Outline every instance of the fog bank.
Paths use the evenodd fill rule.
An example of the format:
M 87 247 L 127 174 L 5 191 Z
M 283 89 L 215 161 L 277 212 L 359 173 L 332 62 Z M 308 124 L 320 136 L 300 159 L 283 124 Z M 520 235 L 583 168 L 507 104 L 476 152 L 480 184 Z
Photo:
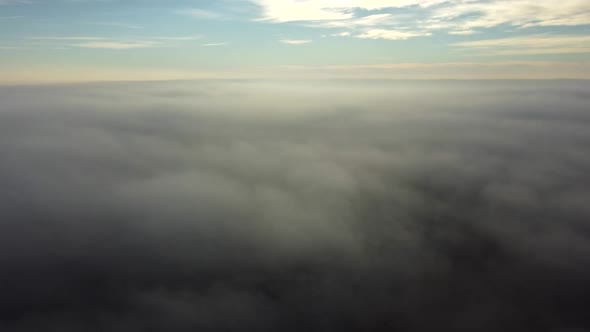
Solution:
M 0 331 L 41 331 L 435 331 L 590 331 L 587 308 L 590 303 L 590 124 L 590 84 L 586 81 L 440 81 L 436 82 L 350 81 L 283 82 L 279 81 L 204 81 L 196 82 L 122 83 L 0 88 Z

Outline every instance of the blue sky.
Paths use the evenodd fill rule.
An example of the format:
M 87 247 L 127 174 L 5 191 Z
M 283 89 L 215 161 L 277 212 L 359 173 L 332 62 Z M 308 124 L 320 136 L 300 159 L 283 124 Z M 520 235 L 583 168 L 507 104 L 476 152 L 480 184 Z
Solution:
M 590 1 L 584 0 L 247 0 L 202 1 L 198 0 L 0 0 L 0 82 L 58 81 L 193 78 L 323 77 L 384 78 L 590 78 Z

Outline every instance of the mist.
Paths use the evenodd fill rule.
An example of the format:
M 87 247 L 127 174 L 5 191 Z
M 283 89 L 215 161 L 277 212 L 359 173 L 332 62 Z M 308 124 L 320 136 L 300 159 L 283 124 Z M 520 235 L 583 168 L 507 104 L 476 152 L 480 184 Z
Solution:
M 10 332 L 139 331 L 590 331 L 590 154 L 590 83 L 583 81 L 233 81 L 227 80 L 0 87 L 0 330 Z

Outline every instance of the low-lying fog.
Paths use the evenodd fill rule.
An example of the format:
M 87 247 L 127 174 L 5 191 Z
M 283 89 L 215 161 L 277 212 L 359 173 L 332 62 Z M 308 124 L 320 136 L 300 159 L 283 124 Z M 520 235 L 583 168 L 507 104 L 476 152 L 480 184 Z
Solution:
M 9 332 L 138 331 L 404 331 L 590 331 L 590 83 L 583 81 L 398 82 L 378 81 L 356 82 L 207 81 L 201 82 L 117 83 L 24 87 L 0 87 L 0 330 Z

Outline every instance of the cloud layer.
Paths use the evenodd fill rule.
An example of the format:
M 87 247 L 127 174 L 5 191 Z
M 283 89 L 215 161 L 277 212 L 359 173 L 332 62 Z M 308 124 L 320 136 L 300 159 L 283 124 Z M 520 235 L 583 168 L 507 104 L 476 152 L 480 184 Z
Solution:
M 590 331 L 586 308 L 590 299 L 589 182 L 590 115 L 587 110 L 590 88 L 586 82 L 344 82 L 291 83 L 226 81 L 189 83 L 123 83 L 42 87 L 4 87 L 0 89 L 0 198 L 0 330 L 12 332 L 45 331 L 320 331 Z
M 314 1 L 280 0 L 253 0 L 262 9 L 262 19 L 271 22 L 298 22 L 326 28 L 340 27 L 356 31 L 355 36 L 361 38 L 386 39 L 393 40 L 430 35 L 434 32 L 441 31 L 457 35 L 473 34 L 478 31 L 503 26 L 517 27 L 521 29 L 535 27 L 582 26 L 590 24 L 590 4 L 584 0 L 566 0 L 562 1 L 544 0 L 539 1 L 525 0 L 495 0 L 491 1 L 469 0 L 444 0 L 422 1 L 411 0 L 341 1 L 328 0 Z

